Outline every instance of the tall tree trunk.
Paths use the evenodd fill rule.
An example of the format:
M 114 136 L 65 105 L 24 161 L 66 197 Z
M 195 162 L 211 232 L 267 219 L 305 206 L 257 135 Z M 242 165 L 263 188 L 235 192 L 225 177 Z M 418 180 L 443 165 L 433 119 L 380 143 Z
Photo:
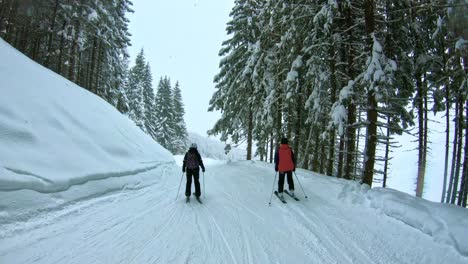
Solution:
M 454 180 L 455 176 L 456 156 L 457 150 L 459 146 L 458 141 L 458 107 L 459 107 L 458 103 L 455 103 L 455 118 L 454 131 L 452 156 L 451 169 L 449 181 L 448 192 L 447 191 L 446 203 L 450 203 L 451 202 L 451 198 L 453 191 Z
M 468 126 L 465 122 L 465 134 L 464 155 L 464 160 L 463 164 L 462 181 L 460 195 L 459 195 L 461 202 L 461 206 L 466 207 L 467 207 L 468 195 Z M 465 112 L 466 110 L 465 116 L 468 120 L 468 99 L 465 103 Z M 468 60 L 464 62 L 468 64 Z
M 356 101 L 355 94 L 356 93 L 352 93 L 350 102 L 347 109 L 347 116 L 346 139 L 346 160 L 344 172 L 344 178 L 350 180 L 352 179 L 352 175 L 354 175 L 356 142 L 356 130 L 355 126 L 356 120 L 356 106 L 354 102 Z M 347 55 L 347 67 L 349 79 L 354 82 L 355 74 L 353 64 L 355 60 L 354 58 L 353 49 L 354 34 L 353 29 L 354 28 L 353 21 L 353 15 L 351 6 L 347 5 L 344 11 L 345 12 L 346 22 L 348 30 L 348 34 L 347 38 L 350 40 L 345 43 Z
M 252 151 L 253 133 L 253 113 L 252 106 L 249 107 L 248 126 L 247 145 L 247 160 L 251 160 L 252 158 Z
M 321 152 L 320 157 L 321 155 L 320 166 L 319 170 L 321 174 L 325 174 L 325 160 L 322 158 L 326 157 L 326 153 L 325 144 L 321 144 L 321 148 L 320 146 L 321 151 L 319 152 Z
M 103 77 L 102 76 L 102 67 L 104 59 L 105 47 L 105 46 L 102 41 L 98 41 L 98 53 L 96 69 L 94 79 L 94 84 L 92 84 L 93 89 L 92 92 L 104 98 L 105 93 L 107 92 L 102 88 L 100 86 L 100 81 Z
M 337 171 L 337 176 L 338 178 L 342 178 L 343 167 L 344 157 L 344 151 L 345 141 L 344 136 L 342 136 L 340 137 L 339 148 L 338 162 Z
M 303 159 L 302 157 L 303 162 L 302 163 L 302 168 L 307 169 L 309 169 L 309 163 L 310 155 L 309 155 L 311 143 L 313 133 L 312 132 L 312 126 L 309 124 L 307 127 L 307 129 L 308 133 L 306 146 L 303 153 Z
M 421 81 L 422 76 L 418 75 L 416 76 L 417 94 L 416 102 L 418 113 L 418 171 L 416 189 L 416 197 L 422 197 L 424 187 L 425 169 L 425 161 L 424 163 L 425 158 L 426 148 L 424 143 L 426 138 L 425 133 L 426 129 L 425 128 L 425 124 L 424 115 L 425 117 L 424 108 L 424 91 L 423 84 L 422 79 Z
M 274 144 L 274 137 L 272 132 L 270 135 L 270 163 L 273 163 L 273 160 L 274 156 L 273 158 Z
M 332 106 L 336 101 L 337 81 L 336 75 L 335 56 L 335 50 L 332 44 L 329 50 L 329 56 L 330 78 L 330 83 L 331 87 L 330 96 Z M 329 132 L 329 140 L 328 145 L 329 149 L 328 156 L 328 162 L 326 172 L 328 176 L 333 176 L 333 168 L 335 157 L 335 142 L 336 132 L 334 127 L 332 127 Z
M 75 21 L 74 30 L 74 34 L 71 47 L 70 54 L 69 66 L 68 79 L 73 82 L 77 81 L 76 80 L 76 61 L 78 45 L 78 39 L 80 35 L 81 28 L 81 24 L 80 19 L 78 16 Z M 80 7 L 82 5 L 81 1 L 80 3 Z M 77 12 L 81 14 L 81 11 Z M 81 10 L 81 7 L 78 9 Z
M 365 152 L 364 167 L 364 172 L 363 176 L 362 183 L 372 186 L 374 169 L 375 161 L 375 157 L 377 142 L 377 103 L 374 90 L 369 89 L 367 96 L 367 124 L 368 122 L 367 131 Z M 366 31 L 368 40 L 367 46 L 368 52 L 371 56 L 373 47 L 373 42 L 371 36 L 375 30 L 375 23 L 374 16 L 375 4 L 373 0 L 364 0 L 365 23 L 366 27 Z
M 448 85 L 445 86 L 446 94 L 445 92 L 446 102 L 446 129 L 445 134 L 446 132 L 445 152 L 444 173 L 443 186 L 442 188 L 441 203 L 445 202 L 445 200 L 447 189 L 447 182 L 448 162 L 449 157 L 450 139 L 450 92 Z
M 458 122 L 457 123 L 458 137 L 459 137 L 458 141 L 458 145 L 456 157 L 453 158 L 456 159 L 456 166 L 454 178 L 453 190 L 451 198 L 451 203 L 454 204 L 456 200 L 458 192 L 458 185 L 460 178 L 461 156 L 463 144 L 463 126 L 464 121 L 463 114 L 464 101 L 462 99 L 461 91 L 459 91 L 457 99 L 457 104 L 459 104 L 457 118 Z
M 317 131 L 314 131 L 315 138 L 315 142 L 313 154 L 312 169 L 312 171 L 316 171 L 315 172 L 319 171 L 319 146 L 321 145 L 319 141 L 319 134 L 321 134 Z M 317 130 L 316 126 L 315 128 L 314 126 L 314 130 Z
M 59 4 L 59 0 L 55 0 L 54 8 L 52 13 L 52 17 L 50 19 L 50 25 L 48 29 L 47 40 L 47 51 L 45 59 L 44 64 L 45 67 L 49 67 L 51 54 L 53 49 L 53 44 L 52 46 L 53 39 L 54 33 L 55 35 L 55 30 L 56 18 Z
M 384 165 L 383 185 L 383 188 L 386 188 L 386 184 L 388 176 L 388 167 L 389 161 L 390 143 L 390 127 L 387 127 L 386 136 L 385 158 Z M 390 124 L 391 120 L 390 116 L 388 116 L 387 119 L 387 124 Z
M 357 128 L 356 143 L 356 152 L 359 152 L 360 145 L 361 127 L 359 126 L 358 130 Z M 357 167 L 359 159 L 356 158 L 358 153 L 356 153 L 353 170 L 353 180 L 356 180 L 356 175 L 358 175 L 358 167 Z M 360 124 L 362 123 L 361 114 L 361 109 L 359 109 L 358 112 L 358 123 Z
M 91 53 L 91 57 L 90 62 L 88 65 L 88 80 L 86 86 L 89 91 L 96 93 L 96 89 L 93 86 L 93 80 L 96 70 L 96 64 L 97 66 L 96 59 L 97 56 L 96 56 L 98 45 L 98 43 L 97 36 L 94 36 L 93 39 L 93 44 Z
M 299 149 L 300 145 L 305 145 L 303 144 L 305 143 L 301 142 L 302 118 L 302 91 L 301 86 L 299 82 L 299 80 L 297 80 L 297 87 L 298 85 L 297 93 L 298 93 L 296 105 L 296 113 L 297 117 L 295 121 L 296 122 L 295 126 L 295 130 L 294 134 L 295 134 L 293 151 L 294 149 L 296 156 L 296 160 L 298 160 L 299 153 L 300 153 Z
M 62 26 L 62 30 L 61 31 L 63 32 L 61 38 L 60 37 L 59 51 L 59 55 L 57 60 L 57 64 L 56 69 L 57 67 L 57 73 L 63 76 L 64 76 L 63 72 L 62 71 L 63 60 L 64 52 L 65 40 L 64 33 L 66 26 L 66 22 L 64 21 Z

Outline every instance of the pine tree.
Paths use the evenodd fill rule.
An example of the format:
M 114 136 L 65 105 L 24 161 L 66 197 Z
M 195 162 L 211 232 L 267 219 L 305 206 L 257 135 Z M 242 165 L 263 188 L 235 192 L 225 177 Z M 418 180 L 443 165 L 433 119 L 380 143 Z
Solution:
M 143 91 L 145 82 L 145 78 L 147 67 L 145 60 L 143 48 L 137 56 L 135 61 L 135 65 L 130 69 L 128 77 L 127 88 L 126 87 L 128 102 L 129 100 L 129 116 L 135 123 L 138 126 L 144 131 L 146 132 L 146 128 L 144 124 L 144 118 L 145 110 L 143 96 Z
M 172 91 L 170 81 L 168 77 L 161 78 L 159 82 L 155 99 L 155 109 L 156 121 L 155 125 L 156 129 L 156 138 L 157 142 L 167 149 L 173 153 L 175 153 L 175 146 L 172 141 L 176 138 L 175 123 L 175 114 L 174 109 Z
M 154 91 L 152 85 L 152 76 L 150 66 L 148 62 L 145 66 L 143 74 L 142 86 L 144 112 L 143 119 L 145 130 L 154 140 L 157 136 L 155 124 L 157 121 L 155 114 L 155 104 L 154 106 L 155 98 Z
M 222 117 L 208 133 L 214 135 L 221 133 L 221 140 L 226 141 L 230 138 L 235 143 L 239 143 L 240 141 L 247 140 L 247 160 L 251 159 L 253 139 L 254 111 L 254 87 L 252 81 L 253 68 L 255 64 L 255 55 L 259 48 L 259 44 L 256 40 L 259 35 L 259 29 L 256 20 L 258 16 L 260 1 L 254 0 L 235 0 L 235 6 L 231 12 L 232 20 L 228 23 L 227 32 L 232 34 L 232 38 L 224 42 L 223 47 L 218 55 L 226 57 L 220 63 L 220 73 L 215 76 L 216 90 L 210 101 L 209 111 L 218 110 L 222 110 Z
M 173 142 L 174 148 L 174 154 L 183 154 L 187 147 L 187 143 L 188 135 L 184 119 L 185 112 L 181 92 L 178 80 L 173 89 L 173 102 L 174 110 L 175 138 Z

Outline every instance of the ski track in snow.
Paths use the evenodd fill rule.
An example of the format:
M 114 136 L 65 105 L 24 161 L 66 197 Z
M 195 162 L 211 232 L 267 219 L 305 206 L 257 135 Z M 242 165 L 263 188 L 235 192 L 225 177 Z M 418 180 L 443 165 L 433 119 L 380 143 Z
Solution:
M 305 199 L 301 189 L 295 191 L 302 200 L 298 202 L 286 196 L 288 204 L 283 204 L 277 199 L 273 199 L 271 206 L 267 206 L 275 173 L 270 165 L 242 162 L 208 167 L 206 175 L 206 197 L 202 196 L 203 205 L 192 199 L 188 204 L 183 197 L 185 185 L 183 181 L 178 199 L 174 199 L 182 176 L 169 168 L 154 185 L 139 189 L 117 192 L 72 204 L 60 210 L 45 212 L 28 222 L 18 222 L 14 229 L 0 237 L 0 263 L 231 263 L 235 264 L 248 263 L 434 263 L 468 263 L 468 259 L 462 256 L 451 247 L 437 242 L 431 237 L 401 222 L 368 208 L 347 204 L 338 199 L 339 187 L 332 186 L 319 177 L 303 172 L 298 175 L 309 198 Z

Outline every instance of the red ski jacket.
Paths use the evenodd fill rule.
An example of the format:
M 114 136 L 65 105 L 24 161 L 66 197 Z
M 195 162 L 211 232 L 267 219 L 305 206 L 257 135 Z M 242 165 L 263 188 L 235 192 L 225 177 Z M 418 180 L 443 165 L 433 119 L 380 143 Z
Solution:
M 275 164 L 280 172 L 291 171 L 295 170 L 295 159 L 294 154 L 292 150 L 289 146 L 288 144 L 281 144 L 275 156 Z

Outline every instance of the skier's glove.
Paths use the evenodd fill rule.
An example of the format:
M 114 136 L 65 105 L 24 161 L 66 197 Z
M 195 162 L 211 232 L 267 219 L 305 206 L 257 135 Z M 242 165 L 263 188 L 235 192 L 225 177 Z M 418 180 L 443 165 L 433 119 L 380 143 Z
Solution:
M 204 173 L 205 172 L 205 168 L 202 168 L 202 172 Z
M 278 172 L 278 168 L 279 167 L 275 166 L 275 171 Z
M 185 168 L 183 166 L 182 170 L 185 174 Z

